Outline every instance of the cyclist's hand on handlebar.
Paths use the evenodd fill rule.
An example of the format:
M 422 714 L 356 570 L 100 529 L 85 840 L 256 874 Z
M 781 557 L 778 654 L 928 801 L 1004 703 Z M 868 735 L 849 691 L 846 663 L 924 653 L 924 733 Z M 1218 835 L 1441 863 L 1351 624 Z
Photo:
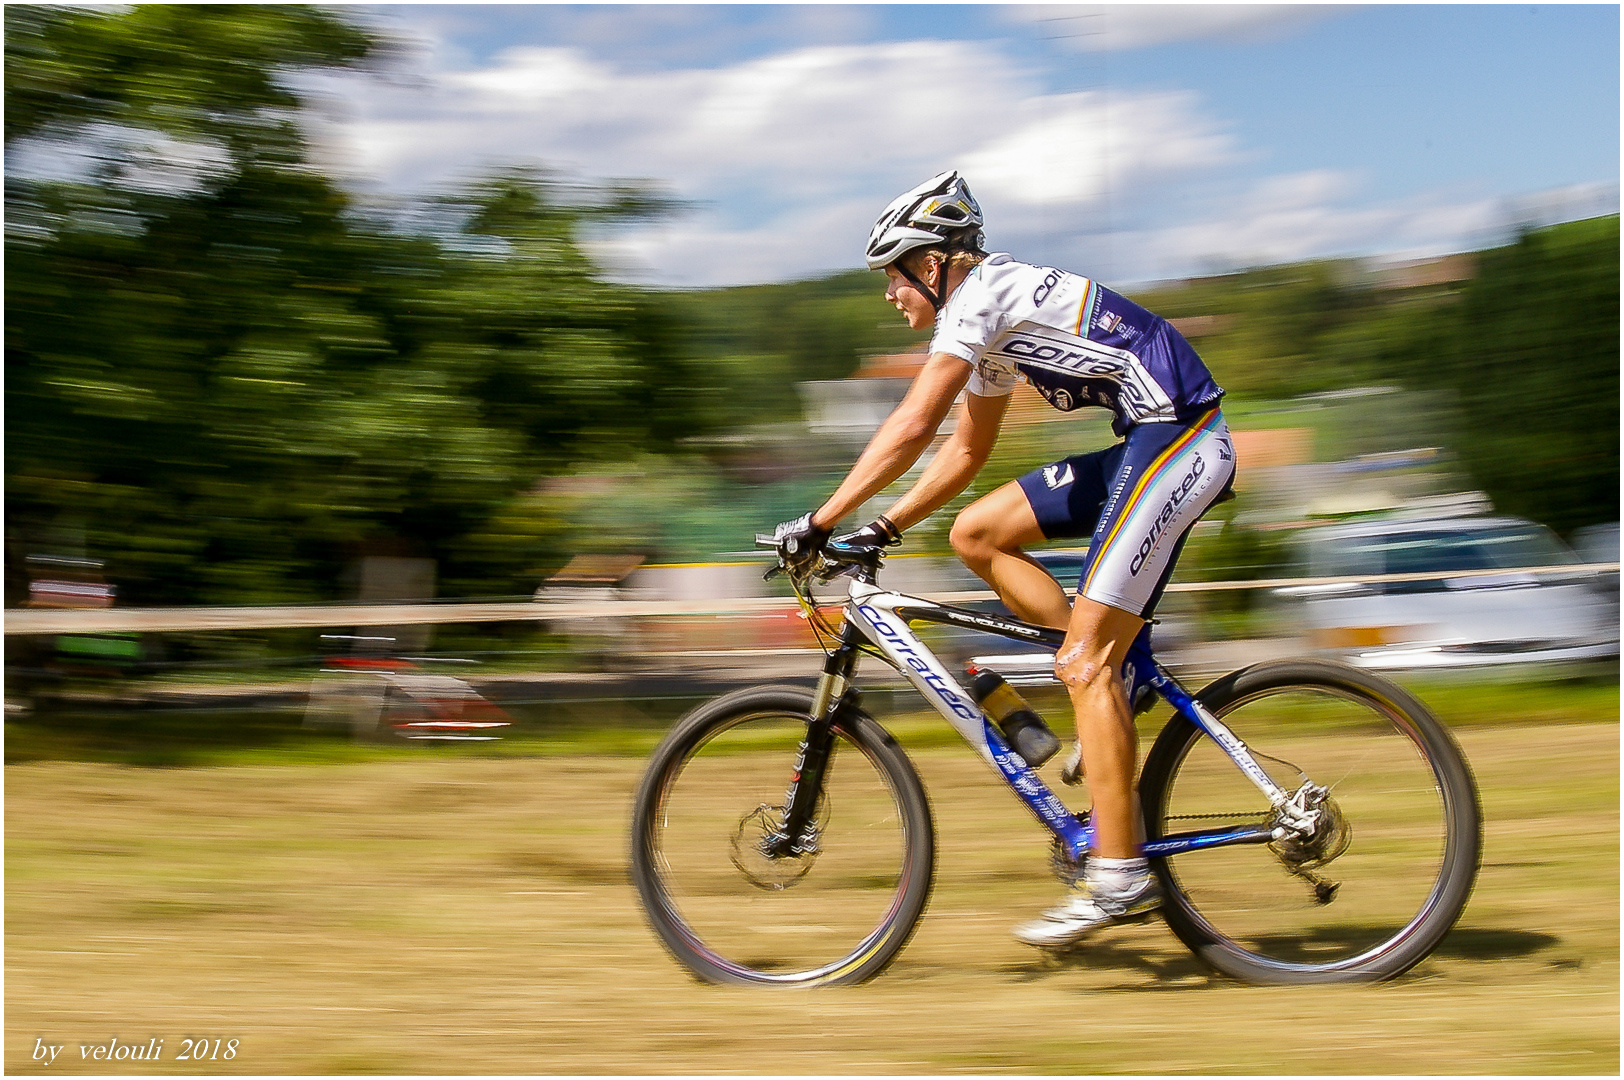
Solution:
M 814 563 L 829 538 L 831 530 L 814 524 L 811 511 L 796 519 L 781 523 L 775 528 L 771 539 L 785 565 L 794 570 L 804 569 Z
M 882 515 L 872 522 L 850 533 L 834 538 L 830 543 L 841 547 L 852 548 L 897 546 L 902 540 L 902 531 L 888 518 Z

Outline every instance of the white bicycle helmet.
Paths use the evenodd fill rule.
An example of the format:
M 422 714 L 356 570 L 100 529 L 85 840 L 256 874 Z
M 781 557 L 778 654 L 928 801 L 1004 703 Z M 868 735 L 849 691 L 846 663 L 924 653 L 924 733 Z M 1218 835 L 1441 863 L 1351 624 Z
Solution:
M 889 203 L 871 231 L 866 252 L 867 264 L 870 269 L 880 269 L 890 265 L 907 252 L 923 247 L 980 250 L 984 241 L 982 213 L 966 182 L 954 170 L 942 173 Z

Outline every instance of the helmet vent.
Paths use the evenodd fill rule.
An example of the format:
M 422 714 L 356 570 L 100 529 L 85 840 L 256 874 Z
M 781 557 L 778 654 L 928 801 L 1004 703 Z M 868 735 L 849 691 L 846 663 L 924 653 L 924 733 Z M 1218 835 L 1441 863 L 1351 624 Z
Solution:
M 866 252 L 868 265 L 872 270 L 888 266 L 907 253 L 923 247 L 944 247 L 948 250 L 978 250 L 982 244 L 981 228 L 983 221 L 980 209 L 967 185 L 955 170 L 939 175 L 895 200 L 888 206 L 871 231 Z

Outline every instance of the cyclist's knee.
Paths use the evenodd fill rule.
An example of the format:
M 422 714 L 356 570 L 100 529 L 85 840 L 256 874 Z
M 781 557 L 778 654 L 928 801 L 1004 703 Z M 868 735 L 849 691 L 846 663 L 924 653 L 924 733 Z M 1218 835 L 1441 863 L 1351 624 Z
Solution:
M 990 547 L 985 526 L 978 518 L 967 511 L 959 515 L 954 521 L 949 534 L 949 542 L 955 552 L 964 560 L 969 561 L 988 555 Z
M 1109 669 L 1105 659 L 1093 642 L 1083 641 L 1062 647 L 1056 658 L 1055 671 L 1057 678 L 1073 693 L 1084 691 L 1096 685 L 1109 675 Z
M 967 562 L 989 559 L 998 552 L 1019 550 L 1019 546 L 1008 538 L 992 516 L 971 507 L 960 513 L 954 522 L 949 534 L 949 542 L 956 553 Z

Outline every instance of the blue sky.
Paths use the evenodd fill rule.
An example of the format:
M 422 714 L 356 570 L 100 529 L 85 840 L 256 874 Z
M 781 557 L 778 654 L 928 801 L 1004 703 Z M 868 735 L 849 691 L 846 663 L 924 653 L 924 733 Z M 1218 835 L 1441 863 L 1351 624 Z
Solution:
M 1518 224 L 1617 211 L 1619 158 L 1619 8 L 1611 5 L 1272 6 L 1144 5 L 1044 7 L 970 4 L 717 6 L 407 5 L 358 8 L 409 45 L 385 74 L 336 83 L 322 142 L 362 188 L 383 193 L 433 191 L 503 162 L 542 162 L 580 179 L 642 178 L 692 203 L 684 214 L 603 241 L 600 253 L 626 278 L 664 284 L 714 285 L 787 280 L 860 264 L 861 244 L 878 210 L 896 194 L 944 168 L 960 167 L 984 204 L 991 246 L 1126 284 L 1272 261 L 1327 256 L 1416 257 L 1496 243 Z

